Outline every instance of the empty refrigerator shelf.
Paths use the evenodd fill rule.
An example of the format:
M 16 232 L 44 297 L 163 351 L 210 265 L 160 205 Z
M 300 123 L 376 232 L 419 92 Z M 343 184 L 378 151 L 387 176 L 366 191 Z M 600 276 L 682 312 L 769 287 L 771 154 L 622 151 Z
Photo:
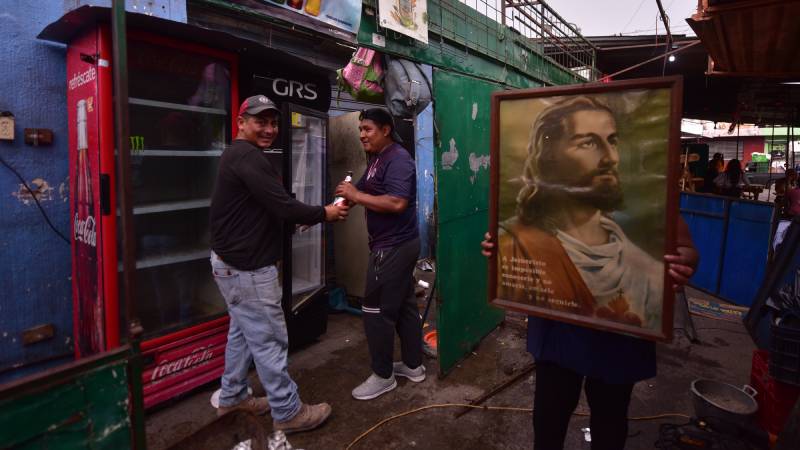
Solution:
M 198 209 L 210 207 L 211 199 L 207 198 L 205 199 L 199 199 L 179 201 L 152 203 L 133 207 L 133 215 L 140 215 L 176 211 Z M 117 216 L 121 215 L 119 209 L 117 211 Z
M 171 254 L 145 257 L 136 261 L 136 270 L 167 265 L 210 258 L 210 249 L 193 249 L 195 250 L 181 251 L 177 251 Z M 118 266 L 118 271 L 122 271 L 122 265 L 121 262 Z
M 131 104 L 152 107 L 187 111 L 223 115 L 227 115 L 227 111 L 223 109 L 181 104 L 175 103 L 152 100 L 130 97 L 128 102 Z
M 145 156 L 168 157 L 172 157 L 176 156 L 183 157 L 218 157 L 222 155 L 222 150 L 163 150 L 153 149 L 151 150 L 131 150 L 131 154 L 134 156 Z
M 204 199 L 199 199 L 179 201 L 165 202 L 155 203 L 138 206 L 133 207 L 133 214 L 138 215 L 174 211 L 197 209 L 206 208 L 210 206 L 211 201 L 208 197 Z
M 315 281 L 311 280 L 292 277 L 292 295 L 296 295 L 301 294 L 314 289 L 319 288 L 323 285 L 321 283 L 319 280 Z

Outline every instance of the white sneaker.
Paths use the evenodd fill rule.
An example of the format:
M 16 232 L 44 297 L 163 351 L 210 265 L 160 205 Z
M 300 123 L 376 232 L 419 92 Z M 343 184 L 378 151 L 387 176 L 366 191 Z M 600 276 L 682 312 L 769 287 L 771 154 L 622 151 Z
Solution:
M 398 386 L 394 375 L 387 379 L 381 377 L 373 373 L 361 384 L 352 391 L 352 395 L 355 399 L 362 400 L 369 400 L 375 398 L 396 388 Z
M 421 365 L 414 369 L 409 368 L 406 364 L 401 361 L 393 363 L 393 374 L 396 376 L 401 376 L 406 378 L 413 382 L 417 382 L 416 383 L 424 381 L 426 377 L 426 370 L 424 365 Z

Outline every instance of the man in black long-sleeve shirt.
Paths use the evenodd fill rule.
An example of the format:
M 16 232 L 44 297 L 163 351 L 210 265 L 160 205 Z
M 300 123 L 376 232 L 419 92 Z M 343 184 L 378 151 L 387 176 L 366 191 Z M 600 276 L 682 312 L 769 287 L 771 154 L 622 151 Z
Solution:
M 283 222 L 312 225 L 324 221 L 344 220 L 348 211 L 347 205 L 310 206 L 296 200 L 287 194 L 280 181 L 278 172 L 272 167 L 262 151 L 273 143 L 278 133 L 279 111 L 271 100 L 262 95 L 247 98 L 241 106 L 237 120 L 238 134 L 232 145 L 222 155 L 210 210 L 211 246 L 211 264 L 215 280 L 227 304 L 230 321 L 218 415 L 237 409 L 243 409 L 263 414 L 272 407 L 273 429 L 289 432 L 308 430 L 321 425 L 332 412 L 328 404 L 307 405 L 301 402 L 295 384 L 287 372 L 288 339 L 276 264 L 281 259 Z M 247 376 L 251 360 L 255 362 L 256 370 L 269 398 L 253 397 L 248 393 Z

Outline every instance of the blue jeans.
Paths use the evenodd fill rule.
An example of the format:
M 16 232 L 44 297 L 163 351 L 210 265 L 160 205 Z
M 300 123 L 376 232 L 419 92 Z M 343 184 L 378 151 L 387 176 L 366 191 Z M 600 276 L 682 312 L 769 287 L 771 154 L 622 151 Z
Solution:
M 292 419 L 299 411 L 301 404 L 296 385 L 289 375 L 287 369 L 288 337 L 284 313 L 281 306 L 282 291 L 278 281 L 278 270 L 272 265 L 250 271 L 239 270 L 225 263 L 212 250 L 211 263 L 214 278 L 225 300 L 230 318 L 230 323 L 225 354 L 225 367 L 222 379 L 222 388 L 219 402 L 220 406 L 232 406 L 247 398 L 247 378 L 250 362 L 254 361 L 259 378 L 267 393 L 274 420 L 280 422 Z

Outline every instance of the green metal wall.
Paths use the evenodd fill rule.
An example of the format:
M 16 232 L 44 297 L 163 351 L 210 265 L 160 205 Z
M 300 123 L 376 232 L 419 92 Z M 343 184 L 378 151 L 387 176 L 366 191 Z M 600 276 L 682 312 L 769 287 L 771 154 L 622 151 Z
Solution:
M 79 361 L 34 378 L 23 384 L 0 392 L 0 448 L 29 449 L 98 449 L 118 450 L 131 448 L 131 424 L 128 413 L 129 401 L 127 358 L 130 354 L 125 348 L 95 358 L 88 362 Z
M 534 78 L 539 84 L 560 85 L 585 81 L 574 73 L 555 64 L 541 54 L 527 38 L 478 12 L 474 9 L 456 0 L 427 0 L 429 24 L 429 43 L 426 45 L 402 34 L 378 27 L 375 12 L 376 0 L 364 0 L 361 23 L 357 38 L 359 45 L 370 47 L 382 52 L 396 55 L 420 62 L 512 86 L 525 87 Z M 374 34 L 385 37 L 385 46 L 374 45 Z
M 480 253 L 479 244 L 488 225 L 490 129 L 490 93 L 503 89 L 502 85 L 435 68 L 433 77 L 434 87 L 435 121 L 438 131 L 435 152 L 438 227 L 436 248 L 438 296 L 438 347 L 441 374 L 446 373 L 476 346 L 480 340 L 503 320 L 503 311 L 489 306 L 487 298 L 487 261 Z

